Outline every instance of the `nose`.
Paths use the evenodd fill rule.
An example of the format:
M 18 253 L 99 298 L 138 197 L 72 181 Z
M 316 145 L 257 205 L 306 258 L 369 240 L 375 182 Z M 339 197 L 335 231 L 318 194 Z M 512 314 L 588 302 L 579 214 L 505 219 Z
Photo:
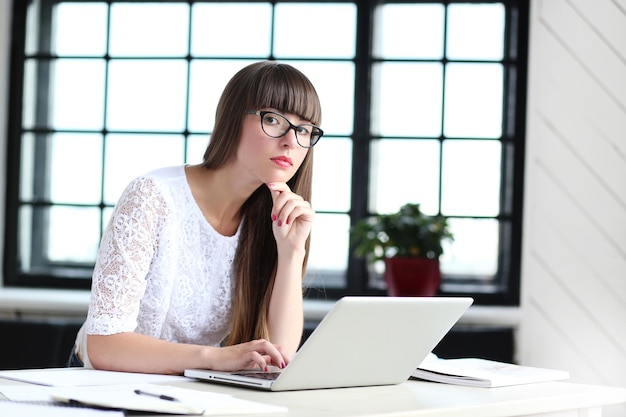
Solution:
M 296 134 L 296 128 L 292 126 L 288 130 L 281 138 L 281 143 L 282 145 L 290 148 L 294 148 L 298 146 L 299 146 L 297 141 Z

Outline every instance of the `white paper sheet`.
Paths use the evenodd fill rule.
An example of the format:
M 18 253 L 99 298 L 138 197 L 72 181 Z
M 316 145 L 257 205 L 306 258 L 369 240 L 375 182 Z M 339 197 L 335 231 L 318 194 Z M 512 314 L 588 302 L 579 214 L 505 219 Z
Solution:
M 7 416 L 32 417 L 124 417 L 124 413 L 119 411 L 100 410 L 84 408 L 65 407 L 59 406 L 39 404 L 20 403 L 8 401 L 0 401 L 0 416 Z
M 103 407 L 111 407 L 135 411 L 159 412 L 163 413 L 176 411 L 182 414 L 186 409 L 189 414 L 215 415 L 252 414 L 264 413 L 271 414 L 285 413 L 289 410 L 285 407 L 264 403 L 240 399 L 230 395 L 171 386 L 150 384 L 138 384 L 133 386 L 117 385 L 93 387 L 56 387 L 51 392 L 52 398 L 70 400 Z M 164 400 L 156 397 L 162 395 L 175 399 L 175 401 Z M 153 394 L 152 396 L 135 394 L 136 390 Z
M 137 389 L 152 393 L 168 395 L 177 399 L 182 403 L 204 410 L 204 415 L 255 414 L 259 413 L 274 414 L 285 413 L 289 410 L 285 407 L 240 399 L 229 395 L 164 385 L 148 384 L 119 384 L 106 386 L 57 387 L 26 385 L 12 385 L 0 386 L 0 392 L 8 399 L 14 401 L 25 401 L 52 402 L 53 397 L 95 402 L 102 406 L 124 406 L 124 401 L 131 407 L 138 407 L 143 403 L 146 409 L 161 405 L 167 406 L 168 402 L 154 398 L 138 396 L 133 392 Z M 0 413 L 0 417 L 6 415 Z
M 20 384 L 18 385 L 0 385 L 0 392 L 4 398 L 3 399 L 14 401 L 50 401 L 50 396 L 54 387 Z
M 108 385 L 142 383 L 170 383 L 190 380 L 182 376 L 136 373 L 107 371 L 79 368 L 50 368 L 48 369 L 22 370 L 0 371 L 0 378 L 4 378 L 17 381 L 46 386 L 85 386 Z

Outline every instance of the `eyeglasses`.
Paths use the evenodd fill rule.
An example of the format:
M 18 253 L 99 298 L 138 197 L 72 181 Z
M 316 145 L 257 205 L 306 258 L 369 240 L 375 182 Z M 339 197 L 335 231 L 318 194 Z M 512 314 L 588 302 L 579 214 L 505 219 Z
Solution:
M 269 111 L 247 110 L 243 113 L 261 116 L 261 128 L 267 136 L 274 138 L 279 138 L 287 134 L 290 129 L 294 130 L 297 142 L 301 147 L 308 148 L 313 147 L 323 135 L 323 130 L 314 125 L 310 124 L 294 125 L 284 116 L 278 113 Z

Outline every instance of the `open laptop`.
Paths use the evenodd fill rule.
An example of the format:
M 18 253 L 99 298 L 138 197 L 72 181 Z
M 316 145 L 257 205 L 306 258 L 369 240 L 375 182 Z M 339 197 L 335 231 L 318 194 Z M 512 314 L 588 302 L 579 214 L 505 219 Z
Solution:
M 226 372 L 198 369 L 186 369 L 185 376 L 205 381 L 224 383 L 273 391 L 281 391 L 397 384 L 404 382 L 439 342 L 472 303 L 473 299 L 465 297 L 345 297 L 337 301 L 331 310 L 318 325 L 285 368 L 281 370 L 272 368 L 271 372 L 253 371 Z

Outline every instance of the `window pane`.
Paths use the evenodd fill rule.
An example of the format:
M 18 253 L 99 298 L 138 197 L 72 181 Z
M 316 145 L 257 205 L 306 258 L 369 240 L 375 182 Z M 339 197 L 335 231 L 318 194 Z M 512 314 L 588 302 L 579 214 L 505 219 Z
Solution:
M 444 252 L 440 259 L 442 274 L 474 275 L 480 277 L 493 277 L 497 270 L 498 248 L 498 221 L 494 219 L 457 219 L 453 218 L 449 220 L 450 229 L 454 236 L 454 243 L 445 242 Z
M 20 270 L 26 272 L 35 271 L 42 267 L 47 268 L 50 262 L 79 263 L 94 263 L 100 238 L 100 212 L 98 208 L 88 207 L 75 207 L 55 206 L 48 208 L 34 208 L 30 206 L 23 206 L 19 212 L 20 235 L 19 240 L 19 248 Z M 33 242 L 33 218 L 46 219 L 45 242 Z M 44 245 L 43 253 L 31 251 L 33 243 Z
M 23 113 L 22 118 L 22 126 L 27 129 L 35 127 L 37 98 L 39 93 L 38 91 L 37 74 L 40 66 L 45 65 L 50 65 L 49 62 L 41 63 L 38 60 L 30 59 L 24 63 L 24 82 L 23 84 L 24 88 L 22 110 Z
M 320 98 L 323 113 L 321 127 L 327 135 L 350 135 L 353 129 L 354 95 L 354 64 L 350 62 L 334 62 L 322 61 L 318 62 L 290 61 L 288 63 L 299 69 L 311 80 Z
M 76 133 L 36 134 L 29 133 L 23 135 L 22 144 L 20 194 L 21 199 L 25 201 L 40 200 L 50 200 L 56 203 L 95 204 L 100 203 L 100 185 L 102 157 L 102 140 L 99 134 Z M 37 162 L 37 154 L 48 153 L 48 167 Z M 77 177 L 76 172 L 81 172 Z
M 188 127 L 191 132 L 209 132 L 213 129 L 215 113 L 219 99 L 225 86 L 235 73 L 247 65 L 256 61 L 228 60 L 192 60 L 190 70 L 189 104 Z
M 18 222 L 19 226 L 18 230 L 18 240 L 17 244 L 18 248 L 18 269 L 24 271 L 29 271 L 31 268 L 33 254 L 31 250 L 34 236 L 33 235 L 33 207 L 29 205 L 25 205 L 20 207 L 18 211 Z
M 449 64 L 447 68 L 446 81 L 446 92 L 444 134 L 449 137 L 474 137 L 499 138 L 502 133 L 503 75 L 502 64 Z
M 134 131 L 183 131 L 185 127 L 186 93 L 186 62 L 182 60 L 116 60 L 110 62 L 108 90 L 107 117 L 107 128 L 111 130 Z
M 187 141 L 187 147 L 186 158 L 185 162 L 188 164 L 199 164 L 203 162 L 203 158 L 204 154 L 209 142 L 210 136 L 208 135 L 189 135 Z
M 19 195 L 21 200 L 26 201 L 32 201 L 34 198 L 33 179 L 35 171 L 35 152 L 36 138 L 34 134 L 30 133 L 22 134 L 20 162 L 20 191 Z
M 188 5 L 171 3 L 163 4 L 148 3 L 144 4 L 122 3 L 113 3 L 111 7 L 111 27 L 109 52 L 111 56 L 186 56 L 188 51 L 188 24 L 189 12 Z
M 447 58 L 452 59 L 462 59 L 501 60 L 503 56 L 505 13 L 504 6 L 499 3 L 491 4 L 451 4 L 448 8 Z
M 311 233 L 311 242 L 310 255 L 308 263 L 306 285 L 313 285 L 324 288 L 339 287 L 345 286 L 345 272 L 347 268 L 349 236 L 350 219 L 348 215 L 322 214 L 316 214 L 315 225 Z
M 67 262 L 90 263 L 95 262 L 98 247 L 100 239 L 100 213 L 99 208 L 54 206 L 49 209 L 49 223 L 47 253 L 48 260 L 55 262 Z
M 442 65 L 438 63 L 383 63 L 376 66 L 374 75 L 372 114 L 372 132 L 385 136 L 406 136 L 439 137 L 441 133 L 442 73 Z
M 401 206 L 407 203 L 419 203 L 423 212 L 430 214 L 438 213 L 439 161 L 439 142 L 435 140 L 380 140 L 372 143 L 371 153 L 370 182 L 370 211 L 380 213 L 388 213 L 397 211 Z
M 50 136 L 50 149 L 51 155 L 49 181 L 51 201 L 64 203 L 87 204 L 98 204 L 101 198 L 100 192 L 102 161 L 102 137 L 98 134 L 74 134 L 70 133 L 62 134 L 58 133 Z
M 136 134 L 132 135 L 112 134 L 106 137 L 105 171 L 104 186 L 104 200 L 106 204 L 115 204 L 130 181 L 136 177 L 158 168 L 183 164 L 183 137 L 179 135 L 150 135 Z
M 375 46 L 376 56 L 386 59 L 441 59 L 443 55 L 444 13 L 444 6 L 440 4 L 385 4 L 380 9 L 379 24 L 377 28 L 378 36 L 374 39 L 379 43 Z
M 271 24 L 272 8 L 269 3 L 211 3 L 207 4 L 194 4 L 192 10 L 192 38 L 191 51 L 194 56 L 215 56 L 228 57 L 249 56 L 266 57 L 270 55 L 271 49 Z
M 26 55 L 30 55 L 45 51 L 39 51 L 39 30 L 41 26 L 39 10 L 40 8 L 40 1 L 30 1 L 28 7 L 26 22 L 26 27 L 24 31 L 25 39 L 25 51 Z
M 102 219 L 101 230 L 105 230 L 109 222 L 114 211 L 114 207 L 105 207 L 102 212 Z
M 317 57 L 330 58 L 351 58 L 355 57 L 356 21 L 356 5 L 352 3 L 330 3 L 326 4 L 304 3 L 278 3 L 275 7 L 274 55 L 279 58 Z
M 501 143 L 497 141 L 474 141 L 446 140 L 443 145 L 442 214 L 447 215 L 461 215 L 494 216 L 499 215 L 500 181 Z
M 352 156 L 352 141 L 348 139 L 330 138 L 322 138 L 314 148 L 313 191 L 312 205 L 316 210 L 346 212 L 350 211 Z
M 67 55 L 79 56 L 80 55 L 103 56 L 106 52 L 107 20 L 107 5 L 103 3 L 60 3 L 55 9 L 54 33 L 52 51 L 60 56 Z
M 55 61 L 52 70 L 50 105 L 50 127 L 57 129 L 81 129 L 98 130 L 102 129 L 103 123 L 104 93 L 105 65 L 104 60 L 78 59 L 60 59 Z

